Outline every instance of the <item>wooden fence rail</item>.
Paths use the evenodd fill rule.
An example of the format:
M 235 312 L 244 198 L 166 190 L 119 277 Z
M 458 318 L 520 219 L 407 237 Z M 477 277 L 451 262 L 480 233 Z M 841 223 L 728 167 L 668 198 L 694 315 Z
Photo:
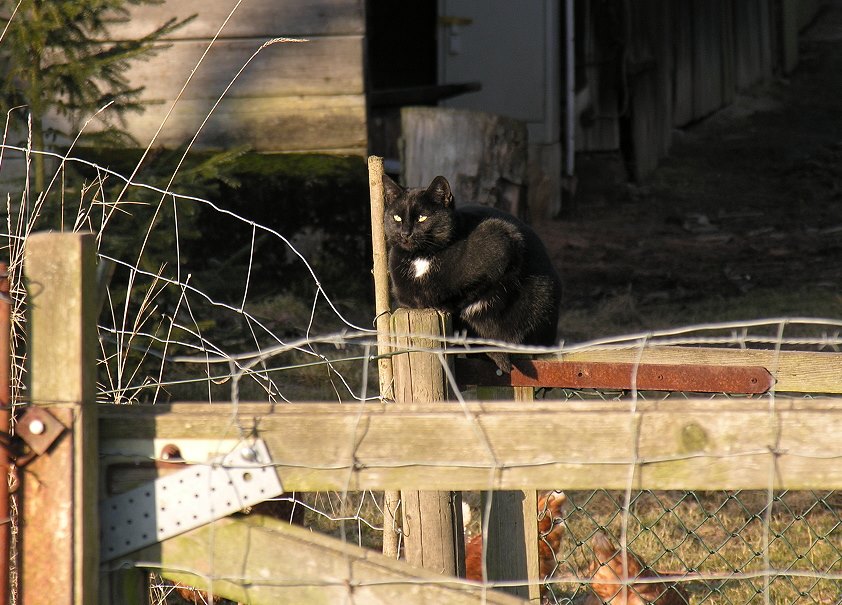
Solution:
M 733 399 L 706 398 L 612 401 L 531 401 L 531 389 L 510 391 L 519 401 L 442 402 L 414 403 L 415 393 L 402 404 L 249 403 L 212 405 L 191 403 L 125 406 L 93 405 L 91 386 L 95 360 L 91 308 L 85 292 L 92 292 L 93 250 L 89 236 L 65 235 L 33 238 L 27 252 L 32 407 L 41 407 L 60 417 L 66 429 L 50 450 L 24 469 L 22 604 L 38 603 L 49 575 L 51 603 L 95 603 L 98 554 L 93 486 L 99 473 L 100 497 L 137 481 L 137 469 L 126 462 L 158 460 L 162 443 L 175 443 L 183 452 L 206 451 L 210 442 L 223 452 L 246 436 L 262 437 L 286 491 L 354 490 L 513 490 L 511 494 L 544 489 L 842 489 L 839 463 L 842 458 L 842 400 L 829 397 L 795 398 L 768 395 Z M 480 585 L 423 570 L 332 538 L 266 520 L 221 519 L 100 566 L 100 602 L 140 603 L 138 574 L 114 574 L 120 568 L 161 568 L 162 575 L 209 587 L 218 595 L 253 603 L 337 602 L 342 596 L 356 595 L 366 602 L 468 602 L 513 603 L 523 601 Z M 600 350 L 564 356 L 564 362 L 663 364 L 689 364 L 763 366 L 776 380 L 776 390 L 840 393 L 840 354 L 661 348 L 642 351 Z M 507 577 L 527 580 L 522 596 L 535 600 L 540 582 L 531 560 L 525 573 Z M 536 541 L 525 533 L 507 548 L 525 553 Z M 490 586 L 507 575 L 489 571 Z M 531 518 L 524 513 L 524 528 L 529 528 Z
M 654 489 L 669 490 L 842 488 L 839 466 L 842 455 L 842 402 L 838 399 L 801 399 L 778 401 L 773 407 L 765 400 L 697 400 L 637 401 L 633 410 L 628 404 L 612 402 L 509 402 L 409 405 L 296 403 L 283 405 L 239 404 L 233 412 L 229 406 L 191 403 L 101 407 L 101 455 L 106 466 L 116 454 L 136 453 L 140 459 L 156 455 L 150 448 L 152 438 L 176 442 L 237 436 L 240 429 L 253 430 L 266 440 L 284 486 L 289 491 L 416 489 L 421 490 L 578 489 Z M 330 435 L 330 439 L 314 443 L 313 435 Z

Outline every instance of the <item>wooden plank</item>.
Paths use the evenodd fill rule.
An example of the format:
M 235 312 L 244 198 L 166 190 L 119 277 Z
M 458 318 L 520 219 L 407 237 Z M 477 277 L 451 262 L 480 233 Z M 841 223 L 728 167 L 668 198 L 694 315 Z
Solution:
M 364 3 L 358 0 L 262 0 L 249 0 L 240 4 L 222 32 L 225 37 L 250 37 L 303 36 L 331 34 L 361 34 L 365 33 Z M 236 0 L 167 0 L 159 5 L 141 5 L 130 8 L 131 20 L 125 23 L 113 25 L 110 29 L 113 39 L 125 39 L 138 37 L 160 26 L 172 17 L 183 19 L 195 14 L 196 18 L 188 25 L 171 35 L 175 39 L 213 38 L 236 4 Z
M 802 0 L 781 0 L 780 5 L 781 33 L 781 49 L 782 65 L 784 73 L 789 73 L 794 70 L 798 63 L 799 8 L 799 6 Z
M 694 12 L 694 43 L 693 58 L 694 62 L 693 77 L 694 119 L 699 119 L 722 107 L 722 50 L 720 4 L 720 0 L 693 0 Z
M 183 404 L 144 406 L 102 406 L 103 455 L 135 448 L 148 454 L 148 439 L 154 435 L 176 442 L 200 438 L 223 439 L 254 431 L 266 440 L 286 489 L 293 491 L 388 489 L 484 490 L 491 489 L 644 489 L 842 489 L 839 460 L 842 455 L 842 401 L 835 399 L 755 399 L 727 400 L 666 400 L 627 402 L 565 402 L 395 405 L 288 404 L 240 404 L 233 411 L 229 405 Z M 330 439 L 314 439 L 313 435 L 330 435 Z
M 734 17 L 733 0 L 720 0 L 720 23 L 721 57 L 722 87 L 721 91 L 722 99 L 722 105 L 729 105 L 735 100 L 736 88 L 734 57 L 735 53 L 734 28 Z M 741 3 L 746 0 L 737 0 Z
M 767 0 L 747 0 L 747 1 L 733 3 L 734 17 L 734 59 L 735 81 L 737 89 L 745 89 L 762 80 L 765 76 L 761 60 L 761 46 L 764 36 L 759 26 L 760 22 L 760 3 Z
M 514 586 L 502 589 L 511 594 L 535 602 L 540 600 L 538 550 L 535 546 L 538 541 L 537 518 L 537 495 L 535 490 L 501 490 L 493 492 L 483 492 L 484 503 L 491 497 L 491 505 L 488 526 L 487 542 L 485 543 L 486 565 L 489 581 L 511 581 L 520 578 L 528 578 L 531 582 L 525 586 Z M 496 389 L 511 397 L 513 393 L 516 400 L 527 403 L 532 402 L 534 388 L 514 388 Z
M 656 11 L 652 18 L 655 24 L 653 35 L 655 37 L 654 50 L 656 58 L 657 78 L 656 92 L 657 96 L 659 158 L 663 158 L 668 154 L 672 144 L 673 136 L 673 111 L 675 60 L 674 54 L 675 50 L 674 31 L 670 25 L 673 19 L 672 13 L 675 9 L 675 3 L 669 0 L 661 0 L 656 6 Z
M 578 92 L 576 100 L 577 116 L 586 112 L 582 119 L 575 120 L 576 137 L 575 135 L 576 151 L 617 151 L 620 146 L 619 121 L 620 106 L 621 88 L 623 84 L 620 80 L 621 71 L 618 66 L 623 56 L 612 47 L 603 47 L 600 43 L 602 39 L 599 32 L 609 20 L 604 17 L 605 13 L 613 9 L 609 6 L 594 7 L 585 2 L 579 13 L 584 24 L 583 31 L 576 32 L 576 36 L 584 36 L 585 53 L 584 64 L 587 86 L 584 90 Z
M 606 347 L 568 353 L 558 356 L 538 357 L 572 361 L 657 364 L 703 364 L 717 366 L 763 366 L 776 378 L 775 390 L 779 392 L 808 393 L 842 393 L 842 354 L 838 353 L 763 350 L 665 346 L 661 347 L 648 347 L 641 352 L 638 348 L 619 349 Z
M 682 2 L 673 4 L 673 22 L 675 46 L 675 89 L 674 98 L 673 121 L 675 126 L 683 126 L 694 120 L 693 101 L 694 64 L 693 55 L 694 31 L 693 26 L 694 4 Z
M 777 0 L 759 0 L 759 14 L 758 27 L 761 37 L 760 54 L 760 58 L 764 79 L 767 80 L 771 78 L 777 65 L 777 46 L 776 41 L 778 37 L 776 28 L 777 22 L 774 17 L 775 11 L 774 5 Z
M 364 93 L 363 72 L 363 36 L 311 38 L 307 43 L 277 43 L 261 50 L 226 93 L 226 98 L 237 98 L 308 95 L 359 94 Z M 216 100 L 247 61 L 264 43 L 265 39 L 246 38 L 217 41 L 202 60 L 208 42 L 201 40 L 177 41 L 147 60 L 133 63 L 125 75 L 131 82 L 144 87 L 143 99 L 172 102 L 190 77 L 192 72 L 196 70 L 182 96 L 183 100 L 206 99 Z
M 92 234 L 58 233 L 38 233 L 27 238 L 24 264 L 27 293 L 27 350 L 30 367 L 28 394 L 33 405 L 42 406 L 67 428 L 45 454 L 38 456 L 20 472 L 22 484 L 21 569 L 20 597 L 24 603 L 42 603 L 45 595 L 50 595 L 50 603 L 97 603 L 99 551 L 98 518 L 89 512 L 97 508 L 97 407 L 95 403 L 96 323 L 95 239 Z
M 205 590 L 212 590 L 214 595 L 253 605 L 306 603 L 312 605 L 343 603 L 390 604 L 397 603 L 414 604 L 427 603 L 516 605 L 524 601 L 486 588 L 482 585 L 453 577 L 447 577 L 388 558 L 376 552 L 281 521 L 254 516 L 242 518 L 226 518 L 135 553 L 133 560 L 161 563 L 163 577 Z
M 303 151 L 333 153 L 338 152 L 365 155 L 367 139 L 365 99 L 363 95 L 342 95 L 338 96 L 281 97 L 271 98 L 225 99 L 216 109 L 197 140 L 195 147 L 201 149 L 220 149 L 246 143 L 257 151 L 276 152 L 294 152 Z M 185 100 L 176 105 L 155 144 L 173 147 L 183 144 L 191 139 L 212 107 L 211 100 Z M 168 104 L 149 107 L 142 115 L 133 117 L 128 122 L 128 131 L 144 145 L 150 140 L 169 110 Z

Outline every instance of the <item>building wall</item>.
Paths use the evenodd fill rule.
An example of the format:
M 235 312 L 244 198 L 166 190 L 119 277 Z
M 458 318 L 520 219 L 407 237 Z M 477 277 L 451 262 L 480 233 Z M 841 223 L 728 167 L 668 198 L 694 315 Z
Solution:
M 133 7 L 131 21 L 110 28 L 116 39 L 139 36 L 158 27 L 171 17 L 199 16 L 169 37 L 168 47 L 151 59 L 134 64 L 127 75 L 133 84 L 145 86 L 143 98 L 157 102 L 140 115 L 128 115 L 127 130 L 145 146 L 155 137 L 155 144 L 172 147 L 188 142 L 198 133 L 194 147 L 208 149 L 245 144 L 263 152 L 315 152 L 365 154 L 367 146 L 364 77 L 364 0 L 250 0 L 243 2 L 222 28 L 235 2 L 218 0 L 167 0 L 162 5 Z M 280 37 L 304 39 L 308 41 L 275 43 L 260 50 L 238 77 L 238 72 L 265 42 Z
M 617 3 L 605 12 L 596 11 L 597 3 L 587 2 L 591 12 L 586 24 L 587 85 L 578 95 L 577 151 L 622 151 L 636 179 L 644 178 L 670 150 L 672 128 L 686 126 L 732 103 L 739 91 L 770 79 L 774 73 L 787 73 L 797 65 L 797 38 L 801 28 L 815 16 L 823 3 L 817 0 L 689 0 L 680 3 L 670 0 L 641 0 L 632 4 Z M 633 7 L 631 15 L 622 14 L 624 7 Z

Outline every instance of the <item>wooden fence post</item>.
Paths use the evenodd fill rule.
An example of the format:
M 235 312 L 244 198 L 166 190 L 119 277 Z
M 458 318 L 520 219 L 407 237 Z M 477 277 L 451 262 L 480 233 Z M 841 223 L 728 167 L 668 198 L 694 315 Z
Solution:
M 391 358 L 387 355 L 389 351 L 389 314 L 390 310 L 389 295 L 388 260 L 384 229 L 384 203 L 383 180 L 384 170 L 382 157 L 370 156 L 368 160 L 373 261 L 372 271 L 374 280 L 376 324 L 378 335 L 378 368 L 380 395 L 383 400 L 393 400 L 393 378 Z M 384 493 L 383 508 L 384 517 L 383 542 L 382 551 L 384 555 L 397 558 L 400 550 L 399 543 L 397 510 L 400 502 L 400 491 L 387 489 Z
M 30 605 L 47 602 L 67 605 L 96 603 L 99 577 L 99 542 L 97 496 L 97 424 L 95 398 L 96 325 L 95 238 L 90 234 L 42 233 L 30 236 L 26 244 L 25 269 L 28 316 L 29 393 L 32 407 L 48 413 L 65 428 L 44 454 L 37 456 L 22 469 L 21 552 L 20 603 Z M 38 435 L 50 421 L 27 421 L 25 415 L 17 426 Z
M 448 400 L 449 389 L 446 374 L 439 357 L 433 351 L 445 347 L 441 338 L 449 333 L 449 316 L 433 310 L 418 310 L 398 309 L 391 316 L 391 330 L 395 350 L 410 350 L 396 355 L 392 359 L 396 403 L 409 402 L 422 403 Z M 457 492 L 420 492 L 403 490 L 402 494 L 406 560 L 411 564 L 447 575 L 464 575 L 464 542 L 461 519 L 461 494 Z
M 487 576 L 488 581 L 528 581 L 529 585 L 501 587 L 500 590 L 534 602 L 540 601 L 540 585 L 536 583 L 539 579 L 537 511 L 537 493 L 533 490 L 499 490 L 483 494 L 484 500 L 491 495 L 492 501 L 488 522 L 488 535 L 484 538 Z M 479 387 L 478 394 L 479 400 L 511 400 L 527 402 L 533 401 L 534 388 L 530 387 Z

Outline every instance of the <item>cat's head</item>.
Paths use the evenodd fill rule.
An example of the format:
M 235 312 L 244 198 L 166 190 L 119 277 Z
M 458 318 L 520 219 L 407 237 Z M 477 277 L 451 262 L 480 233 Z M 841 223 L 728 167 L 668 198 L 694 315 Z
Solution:
M 408 251 L 434 251 L 450 244 L 454 232 L 453 197 L 448 181 L 443 176 L 437 176 L 427 188 L 403 188 L 385 174 L 383 178 L 385 204 L 384 225 L 386 239 L 389 246 L 396 246 Z

